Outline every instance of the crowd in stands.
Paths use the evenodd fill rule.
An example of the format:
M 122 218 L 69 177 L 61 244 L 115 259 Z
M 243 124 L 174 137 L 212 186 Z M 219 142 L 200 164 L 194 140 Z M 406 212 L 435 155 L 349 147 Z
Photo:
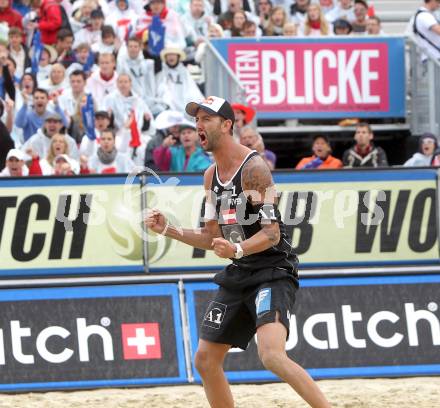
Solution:
M 210 165 L 211 157 L 199 147 L 195 124 L 185 117 L 184 108 L 188 101 L 204 99 L 203 59 L 208 38 L 231 37 L 290 36 L 313 37 L 340 35 L 382 35 L 381 21 L 366 0 L 82 0 L 0 0 L 0 176 L 102 174 L 130 172 L 137 164 L 161 171 L 202 171 Z M 361 123 L 356 127 L 354 147 L 345 152 L 341 160 L 333 157 L 330 142 L 326 136 L 313 137 L 312 156 L 300 160 L 297 169 L 329 168 L 388 165 L 385 152 L 373 144 L 373 133 L 368 124 Z M 258 151 L 273 170 L 276 166 L 276 155 L 265 148 L 263 139 L 255 129 L 255 112 L 244 104 L 233 104 L 236 120 L 233 136 L 241 143 Z M 428 136 L 422 139 L 420 150 L 408 163 L 414 165 L 431 162 L 426 157 L 435 157 L 437 145 L 424 147 L 433 140 Z

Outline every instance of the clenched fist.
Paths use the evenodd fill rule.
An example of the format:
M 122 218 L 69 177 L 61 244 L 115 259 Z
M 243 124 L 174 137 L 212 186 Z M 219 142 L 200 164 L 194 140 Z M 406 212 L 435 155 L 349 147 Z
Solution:
M 222 258 L 234 258 L 235 254 L 235 246 L 231 243 L 223 238 L 214 238 L 212 242 L 212 247 L 216 255 Z
M 159 210 L 155 209 L 152 209 L 147 211 L 147 215 L 144 221 L 146 227 L 159 234 L 165 234 L 168 227 L 168 223 L 165 217 Z

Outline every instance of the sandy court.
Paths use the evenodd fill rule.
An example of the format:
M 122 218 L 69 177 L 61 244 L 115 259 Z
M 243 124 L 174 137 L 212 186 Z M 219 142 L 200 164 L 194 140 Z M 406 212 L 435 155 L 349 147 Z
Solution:
M 202 387 L 196 385 L 180 386 L 128 389 L 105 389 L 85 391 L 65 392 L 34 393 L 15 395 L 0 395 L 0 408 L 41 408 L 46 407 L 55 408 L 69 408 L 78 407 L 96 408 L 100 407 L 113 408 L 208 408 L 204 395 Z M 376 379 L 328 380 L 318 382 L 335 408 L 440 408 L 440 377 L 424 377 L 422 378 Z M 257 385 L 234 385 L 233 390 L 237 408 L 259 408 L 274 407 L 278 408 L 291 407 L 299 408 L 307 406 L 295 395 L 287 385 L 278 383 Z

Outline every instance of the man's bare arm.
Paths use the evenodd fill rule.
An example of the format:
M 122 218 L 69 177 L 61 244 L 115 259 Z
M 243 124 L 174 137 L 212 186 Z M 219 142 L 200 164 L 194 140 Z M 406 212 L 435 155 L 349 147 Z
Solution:
M 212 240 L 217 237 L 221 236 L 220 229 L 216 220 L 205 220 L 205 224 L 203 227 L 194 229 L 177 227 L 170 224 L 158 210 L 152 210 L 145 220 L 146 226 L 158 233 L 192 246 L 195 247 L 207 250 L 212 249 Z M 206 193 L 206 200 L 205 209 L 207 206 L 214 205 L 210 194 L 211 183 L 213 172 L 213 167 L 209 167 L 205 173 L 204 180 L 204 185 Z
M 246 163 L 242 173 L 242 184 L 243 190 L 246 196 L 251 202 L 253 206 L 266 205 L 273 206 L 276 202 L 277 196 L 275 187 L 270 170 L 267 165 L 261 157 L 257 156 Z M 241 243 L 245 255 L 261 252 L 273 246 L 277 245 L 280 239 L 279 223 L 274 220 L 268 220 L 261 223 L 261 230 L 250 238 Z

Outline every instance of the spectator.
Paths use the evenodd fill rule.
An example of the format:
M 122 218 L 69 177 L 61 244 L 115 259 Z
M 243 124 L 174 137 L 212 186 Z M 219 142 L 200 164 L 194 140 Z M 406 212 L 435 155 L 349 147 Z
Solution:
M 25 73 L 22 77 L 15 96 L 15 112 L 19 111 L 23 105 L 23 98 L 22 93 L 25 93 L 28 100 L 28 105 L 32 110 L 33 104 L 33 93 L 37 86 L 36 78 L 30 73 Z M 21 128 L 20 131 L 22 133 Z
M 409 167 L 417 167 L 430 166 L 432 161 L 434 158 L 434 152 L 438 147 L 438 142 L 436 137 L 431 133 L 424 133 L 419 140 L 419 151 L 413 154 L 413 156 L 404 163 L 404 166 Z
M 56 63 L 52 65 L 48 80 L 41 81 L 39 86 L 47 91 L 51 97 L 55 94 L 60 96 L 64 90 L 67 86 L 66 75 L 64 66 L 60 63 Z
M 96 45 L 101 41 L 101 31 L 104 24 L 104 15 L 100 9 L 96 9 L 91 12 L 89 22 L 81 29 L 75 34 L 75 38 L 74 47 L 82 43 L 86 43 L 90 45 L 92 49 Z
M 379 17 L 374 15 L 375 16 L 370 16 L 367 21 L 367 34 L 370 35 L 383 35 L 385 34 L 382 29 L 381 25 L 381 21 Z
M 313 142 L 312 147 L 313 155 L 300 160 L 296 167 L 297 170 L 306 169 L 335 169 L 342 168 L 343 166 L 342 162 L 336 158 L 331 155 L 332 150 L 329 138 L 325 135 L 317 135 L 313 137 Z
M 279 36 L 283 35 L 283 28 L 287 20 L 287 15 L 285 9 L 282 7 L 279 6 L 272 8 L 268 24 L 264 32 L 264 36 Z
M 40 88 L 34 89 L 33 98 L 33 108 L 29 107 L 28 104 L 27 94 L 22 91 L 23 105 L 17 114 L 15 122 L 16 126 L 23 129 L 24 142 L 26 141 L 40 129 L 47 118 L 54 113 L 57 113 L 64 126 L 68 127 L 69 123 L 58 103 L 56 96 L 53 101 L 55 106 L 55 112 L 48 109 L 49 97 L 48 92 Z
M 118 152 L 115 146 L 115 134 L 113 130 L 107 129 L 102 132 L 99 142 L 100 147 L 97 150 L 96 154 L 91 157 L 88 163 L 88 168 L 92 171 L 102 174 L 129 173 L 135 166 L 128 155 Z
M 69 146 L 65 135 L 57 133 L 51 137 L 48 152 L 46 157 L 40 159 L 38 153 L 29 148 L 27 152 L 32 158 L 32 162 L 29 169 L 30 175 L 57 175 L 61 173 L 62 162 L 68 163 L 71 169 L 73 174 L 79 174 L 79 166 L 78 162 L 69 156 Z M 63 159 L 58 161 L 57 165 L 57 159 Z
M 306 17 L 303 23 L 301 23 L 301 32 L 303 36 L 317 37 L 326 36 L 330 34 L 332 30 L 321 9 L 319 4 L 311 4 L 307 11 Z
M 8 52 L 7 48 L 4 44 L 0 42 L 0 98 L 5 98 L 7 94 L 11 100 L 15 100 L 15 86 L 14 79 L 11 74 L 9 67 L 8 58 Z
M 252 121 L 255 116 L 255 110 L 248 106 L 241 104 L 237 103 L 233 103 L 231 106 L 234 112 L 235 119 L 233 132 L 237 140 L 239 139 L 240 135 L 241 129 L 247 125 L 251 124 Z
M 141 34 L 149 29 L 154 16 L 158 16 L 165 28 L 165 43 L 172 43 L 177 45 L 182 50 L 186 47 L 185 34 L 179 15 L 173 10 L 167 8 L 165 0 L 149 0 L 145 6 L 146 14 L 139 17 L 136 30 L 137 34 Z
M 42 50 L 41 53 L 36 74 L 36 78 L 38 83 L 42 82 L 49 79 L 51 70 L 52 68 L 52 64 L 56 62 L 57 56 L 55 49 L 51 46 L 45 45 Z M 31 72 L 31 70 L 29 69 L 26 71 Z
M 142 129 L 148 129 L 153 123 L 153 117 L 148 107 L 138 95 L 132 92 L 132 85 L 130 76 L 127 74 L 120 74 L 117 80 L 117 88 L 104 98 L 104 107 L 114 119 L 114 124 L 117 131 L 127 128 L 132 130 L 131 134 L 127 142 L 129 142 L 131 137 L 141 138 Z M 133 141 L 131 144 L 141 143 L 140 139 L 139 141 Z
M 180 126 L 184 121 L 184 117 L 182 112 L 178 111 L 167 110 L 162 112 L 157 116 L 155 121 L 157 130 L 155 136 L 148 142 L 144 157 L 144 166 L 159 172 L 159 170 L 155 163 L 153 154 L 155 148 L 161 145 L 163 141 L 167 136 L 172 135 L 177 140 L 179 140 L 180 132 Z
M 212 163 L 210 159 L 198 144 L 199 139 L 194 122 L 184 121 L 180 126 L 179 136 L 180 144 L 176 144 L 177 141 L 173 135 L 168 135 L 163 141 L 161 146 L 155 148 L 153 152 L 154 160 L 156 165 L 161 171 L 190 172 L 203 171 L 207 169 Z
M 311 0 L 297 0 L 292 4 L 290 5 L 289 9 L 290 21 L 291 21 L 297 25 L 299 25 L 305 21 L 307 11 L 310 4 L 311 4 Z
M 29 5 L 29 10 L 24 16 L 22 20 L 24 35 L 25 33 L 25 44 L 28 49 L 31 47 L 33 38 L 34 36 L 35 28 L 37 28 L 37 24 L 31 24 L 38 21 L 38 16 L 40 5 L 40 0 L 30 0 Z
M 355 0 L 354 11 L 355 18 L 352 22 L 353 32 L 358 34 L 362 34 L 366 33 L 367 29 L 368 6 L 367 2 L 364 0 Z
M 14 148 L 14 142 L 10 135 L 10 131 L 4 123 L 0 120 L 0 172 L 5 166 L 5 162 L 9 151 Z M 3 115 L 4 107 L 4 103 L 0 101 L 0 117 L 4 116 Z
M 119 74 L 124 73 L 128 74 L 131 79 L 133 88 L 148 106 L 152 113 L 156 115 L 162 111 L 165 107 L 164 106 L 157 97 L 157 93 L 156 80 L 154 70 L 154 62 L 150 59 L 145 59 L 142 53 L 142 43 L 140 39 L 136 37 L 130 37 L 127 43 L 127 47 L 122 47 L 118 55 L 117 64 L 117 70 Z
M 138 17 L 135 11 L 131 6 L 129 0 L 116 0 L 106 19 L 106 24 L 112 26 L 118 38 L 122 41 L 128 37 L 130 32 L 136 25 Z
M 335 35 L 350 35 L 352 31 L 352 26 L 347 20 L 343 19 L 338 19 L 334 21 L 333 26 L 333 31 Z
M 13 27 L 9 29 L 8 37 L 9 39 L 9 54 L 14 60 L 16 64 L 16 73 L 17 77 L 21 79 L 24 73 L 25 69 L 31 65 L 31 61 L 28 55 L 28 51 L 26 47 L 22 44 L 23 38 L 23 31 L 17 27 Z
M 86 81 L 86 76 L 84 72 L 77 69 L 70 74 L 70 86 L 59 96 L 59 104 L 61 108 L 66 115 L 69 116 L 70 122 L 69 133 L 74 140 L 78 143 L 80 143 L 85 132 L 82 116 L 81 108 L 83 107 L 86 101 L 87 95 L 85 91 Z
M 55 49 L 57 53 L 57 62 L 61 63 L 65 67 L 63 68 L 68 68 L 75 60 L 75 55 L 72 49 L 73 44 L 74 40 L 74 36 L 70 30 L 64 28 L 59 30 L 57 34 L 57 40 L 55 45 Z
M 230 30 L 225 30 L 225 37 L 241 37 L 241 33 L 243 28 L 244 23 L 247 21 L 247 17 L 245 12 L 242 10 L 238 10 L 240 11 L 237 11 L 233 14 L 232 23 Z
M 98 6 L 95 0 L 84 0 L 81 5 L 80 2 L 76 2 L 76 4 L 80 4 L 73 12 L 70 21 L 72 31 L 75 35 L 82 29 L 86 26 L 90 24 L 92 11 L 98 8 Z
M 116 54 L 118 51 L 121 44 L 120 40 L 117 37 L 115 32 L 112 26 L 108 25 L 104 25 L 101 30 L 101 38 L 98 43 L 92 44 L 92 51 L 99 53 L 111 53 Z
M 0 0 L 0 22 L 6 22 L 9 28 L 16 27 L 22 30 L 23 28 L 22 21 L 22 17 L 20 13 L 13 9 L 12 5 L 14 1 L 10 0 Z
M 272 4 L 271 0 L 259 0 L 258 3 L 259 28 L 264 32 L 266 29 L 269 22 L 271 12 L 272 8 Z
M 170 109 L 184 112 L 186 104 L 191 101 L 204 99 L 204 97 L 188 70 L 181 61 L 185 60 L 186 56 L 182 50 L 176 46 L 172 45 L 168 45 L 161 53 L 161 57 L 163 64 L 161 72 L 158 73 L 157 77 L 158 95 Z
M 284 24 L 283 29 L 283 36 L 288 37 L 296 37 L 298 33 L 296 24 L 295 24 L 291 22 L 288 22 Z
M 384 167 L 388 166 L 388 163 L 385 151 L 380 147 L 374 146 L 373 141 L 374 135 L 369 123 L 361 122 L 356 125 L 356 131 L 354 137 L 356 144 L 351 148 L 345 151 L 343 157 L 343 163 L 345 167 Z
M 324 14 L 326 14 L 335 8 L 335 4 L 336 0 L 319 0 L 319 3 L 322 10 Z
M 42 127 L 37 130 L 35 134 L 31 136 L 21 148 L 21 150 L 27 153 L 34 154 L 41 158 L 46 157 L 49 151 L 51 140 L 55 134 L 59 134 L 63 126 L 60 116 L 56 112 L 48 114 Z M 70 136 L 66 135 L 64 136 L 69 147 L 69 151 L 71 156 L 76 159 L 79 159 L 79 152 L 75 141 Z
M 29 175 L 29 171 L 24 161 L 24 154 L 20 150 L 16 149 L 10 149 L 6 157 L 6 165 L 4 169 L 0 173 L 0 177 L 20 177 Z
M 39 21 L 34 23 L 30 23 L 32 28 L 38 28 L 41 33 L 41 40 L 43 44 L 50 45 L 54 45 L 57 40 L 57 34 L 61 27 L 63 22 L 62 17 L 61 5 L 59 4 L 59 0 L 42 0 L 41 3 L 39 15 Z
M 202 42 L 198 47 L 194 56 L 195 62 L 199 64 L 201 68 L 200 79 L 199 78 L 200 87 L 203 91 L 205 79 L 204 57 L 206 50 L 206 42 Z M 218 24 L 211 24 L 208 29 L 208 38 L 224 38 L 224 33 L 223 28 Z
M 414 17 L 410 21 L 411 31 L 414 33 L 415 39 L 419 46 L 426 50 L 427 54 L 432 56 L 435 59 L 440 59 L 440 24 L 436 19 L 434 13 L 440 6 L 440 1 L 436 0 L 424 0 L 424 7 L 419 8 Z
M 83 156 L 90 157 L 94 155 L 99 147 L 99 142 L 102 132 L 110 127 L 111 119 L 109 113 L 106 111 L 100 110 L 102 111 L 96 111 L 94 116 L 95 118 L 95 132 L 96 138 L 92 140 L 88 137 L 84 137 L 82 138 L 79 150 L 80 150 L 80 155 Z
M 87 91 L 91 93 L 94 99 L 97 103 L 97 109 L 103 109 L 103 105 L 104 97 L 113 91 L 117 88 L 116 84 L 118 75 L 115 71 L 115 56 L 112 54 L 99 54 L 98 61 L 99 70 L 97 70 L 87 79 Z
M 255 129 L 250 126 L 246 126 L 241 129 L 240 136 L 240 144 L 244 145 L 253 150 L 256 150 L 265 161 L 268 165 L 272 171 L 276 166 L 276 157 L 275 153 L 265 148 L 264 142 L 262 137 Z
M 189 9 L 183 16 L 181 20 L 184 27 L 190 27 L 192 32 L 195 34 L 195 38 L 193 40 L 196 45 L 204 38 L 208 36 L 208 26 L 214 22 L 213 18 L 205 11 L 205 2 L 202 0 L 191 0 L 190 2 Z
M 356 17 L 355 17 L 353 4 L 352 0 L 340 0 L 337 6 L 326 14 L 327 20 L 332 23 L 339 19 L 344 19 L 350 22 L 354 21 Z
M 258 28 L 257 24 L 253 21 L 245 21 L 242 28 L 242 37 L 249 38 L 256 38 L 260 36 L 260 33 L 258 33 Z
M 90 45 L 86 43 L 81 43 L 76 45 L 74 51 L 74 55 L 75 61 L 70 65 L 66 71 L 66 75 L 69 77 L 72 72 L 78 70 L 84 71 L 88 79 L 94 66 L 95 59 L 95 55 L 91 50 Z

